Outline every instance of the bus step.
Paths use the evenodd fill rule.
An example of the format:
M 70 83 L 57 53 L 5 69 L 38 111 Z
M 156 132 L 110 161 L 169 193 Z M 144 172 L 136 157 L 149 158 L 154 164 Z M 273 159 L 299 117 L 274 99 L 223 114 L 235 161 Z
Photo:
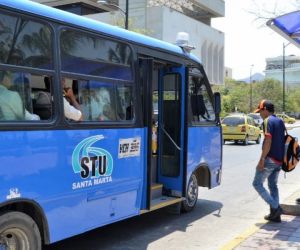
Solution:
M 141 210 L 141 214 L 156 210 L 161 208 L 165 207 L 181 202 L 184 198 L 173 197 L 165 196 L 161 196 L 161 197 L 151 200 L 151 206 L 149 210 Z
M 162 196 L 162 189 L 163 185 L 158 183 L 152 183 L 151 186 L 151 200 L 155 199 Z

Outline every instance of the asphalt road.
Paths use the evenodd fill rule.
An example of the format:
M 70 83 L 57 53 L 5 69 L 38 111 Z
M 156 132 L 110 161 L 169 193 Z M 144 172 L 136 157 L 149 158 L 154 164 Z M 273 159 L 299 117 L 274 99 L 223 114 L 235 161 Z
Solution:
M 178 215 L 170 214 L 164 209 L 120 222 L 62 241 L 44 248 L 46 250 L 59 250 L 63 249 L 78 250 L 100 250 L 110 249 L 123 250 L 128 249 L 132 250 L 149 249 L 153 250 L 160 249 L 184 250 L 189 249 L 214 250 L 218 249 L 251 226 L 261 221 L 263 217 L 268 211 L 268 207 L 261 199 L 253 189 L 251 184 L 254 176 L 255 168 L 260 154 L 261 146 L 254 143 L 247 146 L 239 145 L 228 143 L 223 147 L 223 174 L 221 186 L 211 190 L 200 188 L 199 193 L 198 202 L 196 208 L 190 213 Z M 282 172 L 279 179 L 281 202 L 295 191 L 300 189 L 300 167 L 291 173 L 287 174 L 285 179 Z M 289 132 L 300 138 L 300 128 L 295 128 Z

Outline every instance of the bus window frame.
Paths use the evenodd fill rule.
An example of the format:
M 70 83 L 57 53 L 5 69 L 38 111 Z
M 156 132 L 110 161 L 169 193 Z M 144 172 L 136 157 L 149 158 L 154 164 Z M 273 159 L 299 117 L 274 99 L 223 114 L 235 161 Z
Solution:
M 0 63 L 0 70 L 7 71 L 12 71 L 33 74 L 41 76 L 47 76 L 55 78 L 58 70 L 57 60 L 57 56 L 55 52 L 56 48 L 56 40 L 57 42 L 56 33 L 56 23 L 43 19 L 39 16 L 28 13 L 13 10 L 9 8 L 1 8 L 1 13 L 7 15 L 23 19 L 30 21 L 39 23 L 48 27 L 51 33 L 52 41 L 52 49 L 53 69 L 48 69 L 36 68 L 25 66 L 10 64 L 6 64 Z M 55 102 L 52 102 L 52 109 L 57 111 L 53 113 L 52 119 L 48 120 L 33 120 L 11 121 L 0 121 L 0 131 L 19 131 L 21 127 L 23 131 L 24 130 L 33 130 L 42 129 L 46 130 L 56 125 L 59 119 L 60 110 L 59 106 L 59 101 Z M 51 88 L 52 92 L 53 97 L 57 91 L 55 84 L 52 84 Z
M 73 26 L 60 25 L 57 29 L 57 51 L 59 55 L 61 55 L 61 43 L 60 36 L 62 32 L 66 29 L 76 31 L 90 35 L 96 38 L 105 39 L 114 42 L 120 42 L 127 45 L 131 49 L 132 53 L 132 63 L 131 67 L 132 79 L 131 81 L 121 79 L 113 78 L 91 75 L 65 71 L 61 70 L 61 56 L 58 57 L 60 68 L 60 75 L 59 79 L 64 78 L 62 77 L 81 80 L 89 80 L 111 82 L 113 86 L 117 86 L 118 82 L 125 85 L 132 85 L 133 89 L 133 100 L 132 98 L 134 108 L 133 115 L 133 119 L 129 120 L 113 121 L 69 121 L 65 118 L 64 113 L 63 106 L 62 111 L 63 115 L 62 119 L 67 126 L 71 128 L 77 127 L 85 127 L 89 128 L 98 127 L 105 128 L 114 127 L 118 128 L 120 127 L 125 128 L 138 126 L 137 121 L 140 119 L 136 116 L 139 116 L 139 112 L 137 106 L 137 91 L 138 79 L 136 79 L 136 73 L 137 69 L 136 65 L 137 57 L 138 52 L 133 45 L 129 43 L 124 39 L 117 39 L 113 37 L 102 34 L 96 34 L 92 32 L 94 31 L 75 27 Z M 63 103 L 63 99 L 61 98 L 61 99 Z M 57 86 L 60 88 L 60 85 Z

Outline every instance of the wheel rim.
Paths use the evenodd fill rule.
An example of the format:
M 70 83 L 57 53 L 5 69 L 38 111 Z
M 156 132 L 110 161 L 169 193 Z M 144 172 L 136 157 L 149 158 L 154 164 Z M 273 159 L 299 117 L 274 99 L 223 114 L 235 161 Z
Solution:
M 30 250 L 29 247 L 29 240 L 26 233 L 21 229 L 17 228 L 9 228 L 2 232 L 0 236 L 0 244 L 1 250 L 3 249 L 7 250 Z M 5 247 L 3 248 L 2 246 L 3 246 Z
M 192 175 L 190 180 L 189 183 L 187 193 L 187 204 L 191 207 L 193 207 L 197 200 L 198 196 L 198 187 L 197 180 L 195 176 L 196 175 Z

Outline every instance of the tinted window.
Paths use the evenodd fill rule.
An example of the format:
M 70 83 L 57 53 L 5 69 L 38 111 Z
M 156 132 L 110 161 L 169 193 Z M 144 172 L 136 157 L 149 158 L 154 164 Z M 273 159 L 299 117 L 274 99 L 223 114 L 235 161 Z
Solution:
M 132 71 L 132 64 L 133 62 L 131 48 L 125 44 L 119 42 L 115 42 L 105 39 L 99 38 L 80 32 L 68 30 L 64 30 L 61 34 L 61 50 L 62 70 L 70 72 L 92 75 L 127 80 L 133 80 Z
M 242 117 L 225 117 L 222 122 L 222 124 L 230 126 L 236 126 L 245 124 L 245 119 Z
M 43 24 L 12 16 L 0 13 L 0 63 L 17 65 L 48 69 L 53 68 L 52 59 L 52 43 L 51 32 L 49 28 Z

